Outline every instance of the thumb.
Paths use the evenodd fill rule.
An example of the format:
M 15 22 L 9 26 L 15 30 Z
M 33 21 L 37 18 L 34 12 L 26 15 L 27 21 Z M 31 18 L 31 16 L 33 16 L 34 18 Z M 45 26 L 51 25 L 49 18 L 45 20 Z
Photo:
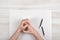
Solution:
M 28 25 L 25 25 L 23 28 L 23 30 L 27 30 L 28 29 Z
M 24 33 L 31 33 L 27 30 L 28 31 L 24 30 L 23 30 Z

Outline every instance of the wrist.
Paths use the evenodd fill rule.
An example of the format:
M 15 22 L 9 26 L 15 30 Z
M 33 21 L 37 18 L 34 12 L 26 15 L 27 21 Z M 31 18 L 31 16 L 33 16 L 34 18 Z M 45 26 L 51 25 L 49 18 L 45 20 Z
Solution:
M 22 30 L 21 29 L 17 29 L 17 32 L 21 32 Z
M 31 34 L 34 36 L 38 36 L 40 34 L 36 31 L 35 31 Z
M 36 33 L 33 33 L 33 35 L 36 39 L 41 40 L 43 40 L 43 38 L 41 38 L 40 34 L 38 32 L 34 32 Z

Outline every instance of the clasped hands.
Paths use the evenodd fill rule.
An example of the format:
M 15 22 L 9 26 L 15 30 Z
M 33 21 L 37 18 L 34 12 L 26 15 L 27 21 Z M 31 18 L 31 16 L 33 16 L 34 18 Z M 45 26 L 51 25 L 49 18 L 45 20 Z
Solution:
M 19 26 L 18 30 L 21 32 L 28 33 L 28 34 L 32 34 L 36 33 L 36 31 L 32 26 L 30 23 L 31 22 L 27 19 L 23 19 L 25 20 L 22 20 Z
M 36 39 L 37 40 L 43 40 L 40 35 L 32 26 L 29 20 L 27 19 L 23 19 L 25 20 L 22 20 L 19 26 L 16 31 L 11 37 L 9 40 L 17 40 L 20 33 L 23 32 L 28 34 L 32 34 Z

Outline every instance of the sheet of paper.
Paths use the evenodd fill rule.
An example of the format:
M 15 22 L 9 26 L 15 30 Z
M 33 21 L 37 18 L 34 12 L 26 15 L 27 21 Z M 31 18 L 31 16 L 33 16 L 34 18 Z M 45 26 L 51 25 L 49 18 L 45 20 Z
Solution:
M 51 40 L 52 36 L 52 34 L 51 29 L 52 31 L 51 22 L 51 11 L 50 10 L 46 10 L 34 9 L 28 9 L 24 10 L 26 9 L 22 10 L 16 10 L 10 9 L 9 24 L 10 22 L 9 26 L 10 24 L 9 29 L 9 36 L 11 37 L 18 27 L 18 26 L 22 19 L 24 19 L 28 18 L 30 21 L 33 27 L 39 32 L 41 36 L 45 38 L 47 40 Z M 18 40 L 20 39 L 21 40 L 34 40 L 35 39 L 32 35 L 28 34 L 21 33 L 21 35 L 20 35 Z M 44 29 L 45 35 L 46 36 L 43 36 L 41 28 L 39 30 L 39 25 L 42 18 L 43 18 L 43 22 L 42 25 Z

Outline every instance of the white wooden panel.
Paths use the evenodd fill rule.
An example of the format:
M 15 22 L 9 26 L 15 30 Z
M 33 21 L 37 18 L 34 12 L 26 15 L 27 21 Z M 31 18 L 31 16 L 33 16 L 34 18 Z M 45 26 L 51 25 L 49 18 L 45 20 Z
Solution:
M 8 9 L 2 8 L 0 8 L 0 40 L 3 40 L 8 38 L 9 27 L 9 23 L 8 20 L 9 22 L 8 15 L 9 17 L 8 13 Z
M 51 13 L 53 13 L 52 18 L 53 18 L 52 21 L 53 25 L 52 23 L 52 28 L 53 36 L 53 40 L 60 40 L 60 34 L 59 36 L 60 32 L 60 11 L 59 13 L 60 10 L 56 11 L 58 10 L 56 10 Z

